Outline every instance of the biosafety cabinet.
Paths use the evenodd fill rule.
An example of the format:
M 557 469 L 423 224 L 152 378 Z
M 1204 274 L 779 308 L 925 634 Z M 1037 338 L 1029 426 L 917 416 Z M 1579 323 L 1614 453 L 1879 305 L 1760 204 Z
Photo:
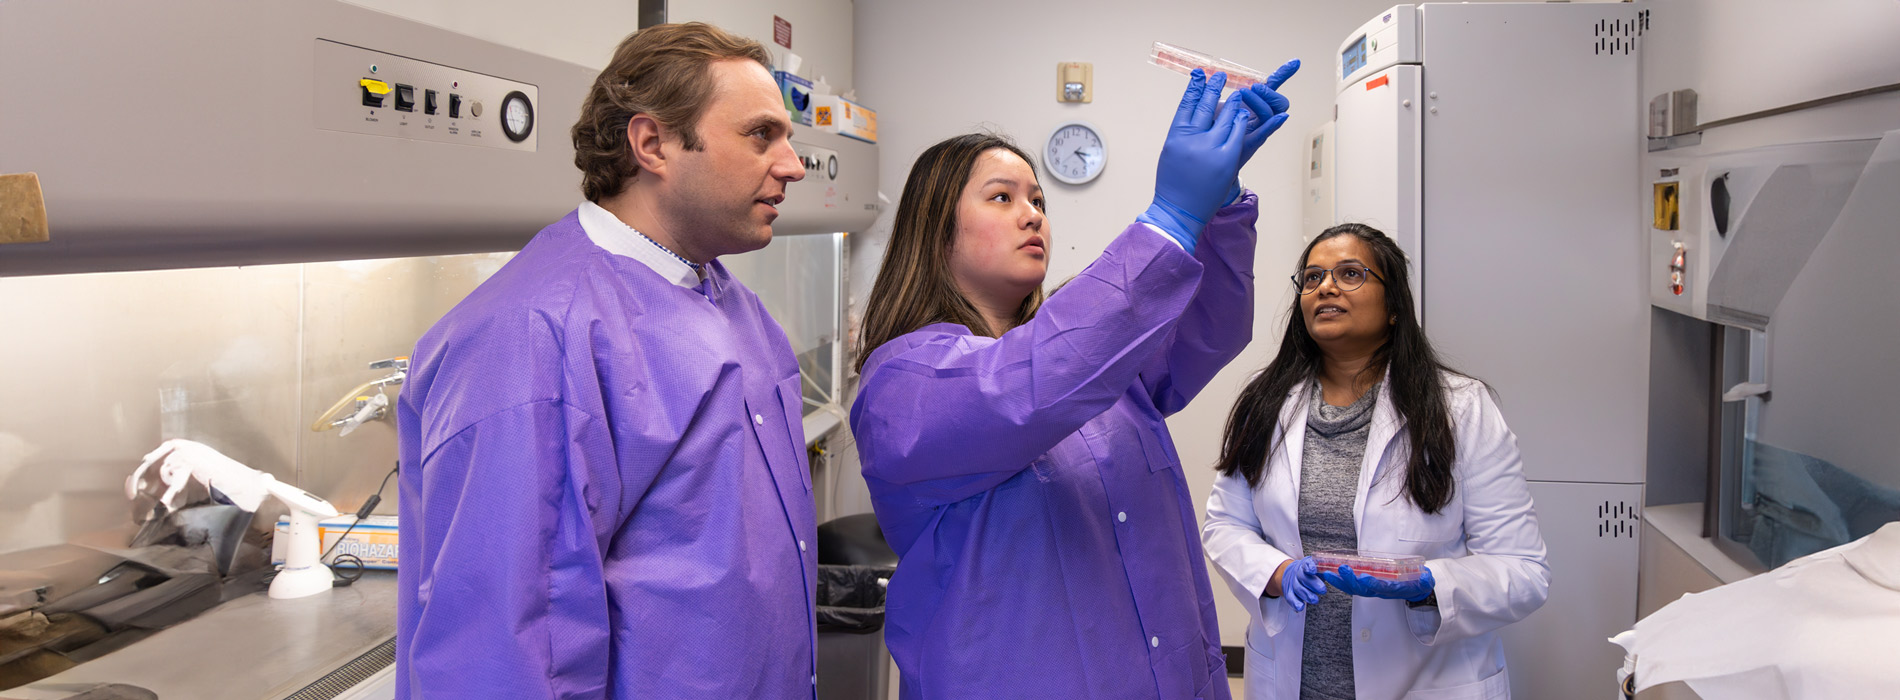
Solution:
M 1639 516 L 1645 472 L 1649 312 L 1641 202 L 1635 191 L 1643 133 L 1638 60 L 1643 19 L 1635 5 L 1620 3 L 1479 3 L 1400 5 L 1378 15 L 1344 38 L 1335 65 L 1337 119 L 1318 147 L 1310 143 L 1309 184 L 1332 179 L 1332 194 L 1307 196 L 1308 220 L 1366 223 L 1394 237 L 1410 259 L 1424 327 L 1447 363 L 1490 384 L 1516 436 L 1549 556 L 1552 594 L 1544 608 L 1503 632 L 1514 695 L 1556 700 L 1604 697 L 1622 654 L 1603 640 L 1635 623 Z
M 50 241 L 0 246 L 0 276 L 380 258 L 512 250 L 583 201 L 569 132 L 598 70 L 338 0 L 170 0 L 5 0 L 0 12 L 0 173 L 37 173 L 44 196 Z M 877 215 L 875 145 L 801 128 L 793 143 L 808 177 L 790 185 L 774 232 L 784 235 L 862 231 Z

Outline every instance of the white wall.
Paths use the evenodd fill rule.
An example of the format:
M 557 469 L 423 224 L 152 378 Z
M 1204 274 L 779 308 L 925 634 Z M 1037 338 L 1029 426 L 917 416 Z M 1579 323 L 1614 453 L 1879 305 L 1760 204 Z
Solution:
M 784 48 L 773 41 L 774 16 L 787 20 L 792 26 L 791 52 L 803 59 L 798 74 L 815 82 L 823 76 L 837 94 L 843 94 L 854 86 L 854 6 L 851 0 L 782 0 L 775 2 L 760 0 L 668 0 L 670 22 L 703 21 L 758 40 L 773 51 L 775 60 L 784 65 Z
M 1058 123 L 1077 118 L 1096 124 L 1108 142 L 1109 162 L 1098 180 L 1077 188 L 1044 177 L 1053 243 L 1049 288 L 1074 275 L 1100 254 L 1152 199 L 1156 157 L 1187 78 L 1146 63 L 1149 46 L 1157 40 L 1185 46 L 1267 71 L 1294 57 L 1304 66 L 1281 90 L 1292 100 L 1291 116 L 1243 172 L 1243 181 L 1261 197 L 1254 343 L 1185 410 L 1170 420 L 1193 500 L 1200 505 L 1209 491 L 1227 411 L 1250 375 L 1265 365 L 1277 347 L 1293 295 L 1287 278 L 1303 245 L 1299 237 L 1302 142 L 1308 132 L 1332 118 L 1332 65 L 1345 34 L 1392 5 L 1392 1 L 1156 3 L 1114 0 L 1092 3 L 1029 3 L 988 0 L 948 3 L 861 0 L 857 5 L 858 93 L 866 105 L 879 111 L 881 191 L 897 202 L 912 161 L 927 146 L 955 134 L 986 128 L 1009 134 L 1030 153 L 1040 153 L 1043 140 Z M 889 235 L 892 206 L 868 234 L 850 238 L 854 311 L 869 291 Z M 1094 63 L 1094 103 L 1061 105 L 1054 100 L 1055 65 L 1068 60 Z M 1248 616 L 1211 571 L 1224 645 L 1242 645 Z

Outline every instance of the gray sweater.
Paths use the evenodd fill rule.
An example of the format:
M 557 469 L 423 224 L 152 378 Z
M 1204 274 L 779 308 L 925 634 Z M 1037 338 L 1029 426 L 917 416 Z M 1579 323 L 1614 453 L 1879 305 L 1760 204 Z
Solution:
M 1327 406 L 1317 380 L 1309 388 L 1309 408 L 1303 448 L 1299 496 L 1298 524 L 1305 554 L 1328 549 L 1357 549 L 1357 539 L 1352 511 L 1378 390 L 1377 383 L 1348 407 Z M 1300 700 L 1351 700 L 1355 695 L 1351 631 L 1352 597 L 1334 588 L 1305 610 Z

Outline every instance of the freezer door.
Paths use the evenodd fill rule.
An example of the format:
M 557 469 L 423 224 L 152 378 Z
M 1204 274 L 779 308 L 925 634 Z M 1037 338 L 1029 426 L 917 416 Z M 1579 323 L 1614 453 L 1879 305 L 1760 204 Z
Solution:
M 1337 99 L 1335 153 L 1335 207 L 1338 223 L 1361 223 L 1383 231 L 1395 240 L 1410 259 L 1411 288 L 1424 320 L 1424 264 L 1421 231 L 1421 153 L 1422 141 L 1419 98 L 1422 82 L 1422 66 L 1400 65 L 1375 73 L 1342 91 Z
M 1544 606 L 1525 619 L 1505 627 L 1502 633 L 1513 698 L 1584 700 L 1614 696 L 1615 673 L 1623 661 L 1623 650 L 1605 640 L 1635 624 L 1640 521 L 1641 484 L 1603 484 L 1531 481 L 1529 487 L 1547 550 L 1551 592 Z

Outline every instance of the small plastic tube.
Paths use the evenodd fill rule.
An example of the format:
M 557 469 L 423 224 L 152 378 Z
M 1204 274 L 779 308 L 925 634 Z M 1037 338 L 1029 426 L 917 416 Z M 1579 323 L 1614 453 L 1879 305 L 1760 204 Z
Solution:
M 1337 572 L 1340 566 L 1349 564 L 1354 572 L 1389 581 L 1411 581 L 1421 577 L 1425 560 L 1422 556 L 1393 554 L 1363 550 L 1321 550 L 1312 554 L 1320 572 Z
M 1210 79 L 1215 72 L 1225 72 L 1228 77 L 1225 87 L 1233 89 L 1245 88 L 1265 80 L 1266 74 L 1220 58 L 1181 47 L 1157 41 L 1151 48 L 1150 63 L 1184 74 L 1191 74 L 1195 68 L 1201 68 Z

